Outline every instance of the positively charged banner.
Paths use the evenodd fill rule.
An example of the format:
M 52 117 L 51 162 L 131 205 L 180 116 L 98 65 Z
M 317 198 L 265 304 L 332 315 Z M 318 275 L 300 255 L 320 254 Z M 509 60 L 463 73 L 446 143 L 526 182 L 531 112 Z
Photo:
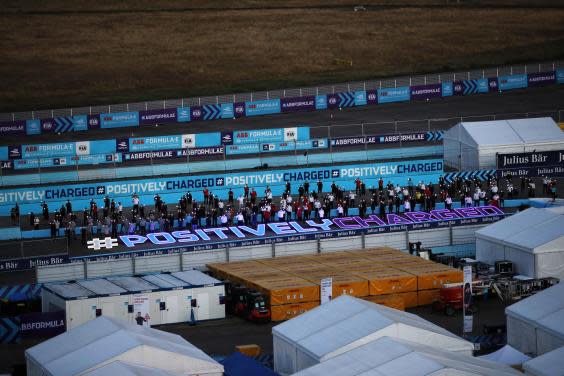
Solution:
M 395 162 L 347 165 L 335 167 L 331 166 L 312 168 L 234 173 L 214 175 L 201 175 L 171 178 L 119 181 L 100 183 L 57 186 L 48 186 L 0 190 L 0 204 L 7 205 L 46 201 L 57 201 L 71 199 L 77 199 L 102 198 L 106 196 L 141 194 L 160 194 L 176 192 L 185 192 L 189 190 L 200 190 L 205 187 L 216 188 L 242 188 L 246 183 L 250 186 L 271 185 L 282 185 L 286 182 L 293 182 L 316 181 L 320 179 L 326 181 L 341 181 L 343 185 L 352 182 L 357 178 L 364 179 L 377 179 L 381 177 L 385 180 L 392 179 L 401 185 L 410 177 L 414 180 L 437 180 L 443 172 L 443 159 L 425 159 Z M 376 182 L 371 183 L 367 181 L 367 186 Z

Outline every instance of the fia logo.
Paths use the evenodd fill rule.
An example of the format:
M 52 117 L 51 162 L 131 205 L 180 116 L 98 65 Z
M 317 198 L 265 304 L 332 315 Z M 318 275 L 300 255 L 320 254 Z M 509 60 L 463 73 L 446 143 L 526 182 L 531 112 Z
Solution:
M 295 132 L 293 131 L 287 131 L 286 133 L 286 137 L 289 138 L 294 138 L 295 136 Z
M 200 117 L 201 115 L 201 110 L 197 109 L 193 109 L 195 110 L 192 110 L 192 116 L 195 117 Z
M 376 99 L 376 95 L 374 93 L 370 93 L 369 95 L 368 93 L 368 99 L 370 100 L 374 100 Z
M 87 145 L 82 144 L 78 146 L 79 151 L 80 151 L 84 152 L 88 150 L 88 149 Z
M 96 250 L 105 249 L 111 249 L 118 246 L 118 239 L 109 237 L 105 237 L 104 239 L 97 238 L 93 238 L 93 239 L 87 242 L 89 250 L 90 249 Z
M 332 104 L 332 105 L 337 103 L 337 99 L 335 97 L 331 97 L 330 99 L 329 97 L 329 103 Z
M 185 137 L 184 142 L 186 145 L 191 145 L 193 142 L 192 138 L 186 138 Z
M 497 81 L 495 80 L 493 80 L 489 82 L 489 86 L 492 88 L 497 88 Z
M 97 117 L 92 117 L 88 120 L 88 124 L 91 126 L 98 126 L 99 122 Z
M 242 114 L 244 111 L 244 107 L 240 106 L 236 106 L 235 108 L 235 112 L 239 114 Z
M 454 86 L 454 90 L 458 92 L 462 91 L 462 86 L 459 84 L 458 84 Z

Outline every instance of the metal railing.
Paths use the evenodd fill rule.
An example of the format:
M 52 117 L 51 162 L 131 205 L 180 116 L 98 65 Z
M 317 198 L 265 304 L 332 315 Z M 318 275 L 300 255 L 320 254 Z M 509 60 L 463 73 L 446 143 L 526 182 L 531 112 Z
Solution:
M 393 78 L 371 80 L 310 87 L 221 95 L 202 97 L 185 98 L 105 105 L 46 110 L 5 113 L 0 114 L 0 121 L 8 121 L 34 119 L 49 118 L 78 115 L 137 111 L 195 106 L 210 104 L 230 103 L 280 98 L 329 94 L 340 92 L 349 92 L 361 90 L 370 90 L 403 86 L 425 85 L 457 80 L 478 79 L 488 77 L 551 71 L 564 67 L 564 61 L 557 61 L 553 62 L 533 63 L 522 65 L 516 65 L 479 69 L 460 72 L 451 72 L 409 76 L 404 76 Z

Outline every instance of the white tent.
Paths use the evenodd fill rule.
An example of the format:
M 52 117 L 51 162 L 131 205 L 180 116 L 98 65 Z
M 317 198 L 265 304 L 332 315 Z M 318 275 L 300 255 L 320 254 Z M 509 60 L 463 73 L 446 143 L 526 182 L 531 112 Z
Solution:
M 564 375 L 564 346 L 533 359 L 523 364 L 523 369 L 527 375 L 540 376 L 560 376 Z
M 495 261 L 508 260 L 513 262 L 517 273 L 534 278 L 553 277 L 564 278 L 564 206 L 551 208 L 531 208 L 485 227 L 476 232 L 476 259 L 483 262 L 493 265 Z
M 536 118 L 475 122 L 461 122 L 444 133 L 444 157 L 445 165 L 459 170 L 496 169 L 497 154 L 516 153 L 539 151 L 560 150 L 564 149 L 564 134 L 552 118 Z
M 295 376 L 323 376 L 327 375 L 344 376 L 365 376 L 369 375 L 386 376 L 394 376 L 398 375 L 407 376 L 431 376 L 481 375 L 490 376 L 518 375 L 522 374 L 507 366 L 462 354 L 441 350 L 425 345 L 388 337 L 383 337 L 321 363 L 296 373 Z
M 384 336 L 399 338 L 419 343 L 429 344 L 434 347 L 464 354 L 471 355 L 473 351 L 473 344 L 415 315 L 369 302 L 349 296 L 344 295 L 273 328 L 274 370 L 282 374 L 290 374 L 322 362 Z
M 507 324 L 507 342 L 516 349 L 523 353 L 535 356 L 544 354 L 560 347 L 564 345 L 564 282 L 551 287 L 506 308 Z
M 26 350 L 27 374 L 31 376 L 40 375 L 51 375 L 62 376 L 83 374 L 117 361 L 128 363 L 134 366 L 153 368 L 153 374 L 158 370 L 174 374 L 193 375 L 223 375 L 223 366 L 215 361 L 203 352 L 179 336 L 147 327 L 131 324 L 121 320 L 105 317 L 100 317 Z M 124 367 L 122 363 L 111 367 Z
M 120 361 L 115 361 L 82 374 L 84 376 L 112 376 L 116 375 L 123 376 L 180 376 L 180 373 L 173 373 L 151 367 L 139 366 Z
M 500 349 L 492 353 L 478 357 L 485 360 L 492 361 L 498 363 L 507 365 L 514 366 L 520 365 L 532 358 L 522 353 L 509 345 L 505 345 Z

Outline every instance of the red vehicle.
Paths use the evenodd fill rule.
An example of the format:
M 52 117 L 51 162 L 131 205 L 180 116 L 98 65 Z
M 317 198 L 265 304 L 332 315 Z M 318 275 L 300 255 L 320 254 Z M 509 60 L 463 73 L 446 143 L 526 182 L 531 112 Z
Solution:
M 456 311 L 462 310 L 464 304 L 463 297 L 464 297 L 462 284 L 456 284 L 454 285 L 446 285 L 440 289 L 440 293 L 439 300 L 434 302 L 432 307 L 434 311 L 443 311 L 448 316 L 454 315 Z M 477 313 L 477 308 L 471 300 L 469 307 L 467 309 L 468 313 Z
M 265 297 L 259 292 L 255 290 L 250 290 L 241 285 L 230 286 L 227 293 L 228 296 L 227 303 L 228 312 L 243 317 L 249 321 L 258 322 L 266 322 L 270 321 L 270 311 L 267 307 Z

